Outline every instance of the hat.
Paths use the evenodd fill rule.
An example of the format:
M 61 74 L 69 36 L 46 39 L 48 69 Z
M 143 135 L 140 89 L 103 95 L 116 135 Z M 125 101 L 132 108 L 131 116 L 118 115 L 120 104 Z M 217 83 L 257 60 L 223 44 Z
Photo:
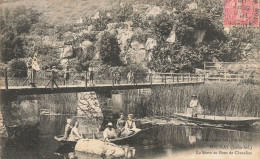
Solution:
M 127 115 L 132 117 L 133 115 L 134 114 L 129 114 Z
M 71 121 L 72 120 L 68 118 L 67 121 L 67 123 L 70 123 Z
M 113 126 L 112 122 L 110 122 L 106 125 L 109 126 L 113 127 L 111 126 Z
M 191 97 L 198 97 L 196 95 L 192 95 Z

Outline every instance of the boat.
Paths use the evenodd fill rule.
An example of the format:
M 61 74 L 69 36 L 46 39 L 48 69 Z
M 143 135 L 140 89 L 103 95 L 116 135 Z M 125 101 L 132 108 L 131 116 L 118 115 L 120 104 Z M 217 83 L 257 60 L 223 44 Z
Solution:
M 141 129 L 136 128 L 135 131 L 135 133 L 129 136 L 118 138 L 114 139 L 110 139 L 111 142 L 114 143 L 120 143 L 129 141 L 129 140 L 137 135 L 141 130 Z M 54 136 L 54 139 L 59 142 L 63 144 L 68 144 L 74 146 L 76 145 L 77 141 L 70 141 L 63 138 L 63 135 L 58 135 L 60 136 Z M 103 139 L 103 133 L 101 130 L 100 132 L 94 133 L 94 138 L 97 139 Z
M 141 130 L 141 129 L 136 128 L 135 131 L 135 133 L 131 135 L 124 137 L 122 137 L 114 139 L 110 139 L 111 142 L 114 143 L 120 143 L 129 141 L 129 140 L 137 135 Z
M 140 132 L 141 132 L 142 129 L 140 129 L 136 128 L 135 131 L 135 133 L 131 135 L 125 137 L 121 137 L 113 139 L 110 139 L 110 142 L 118 144 L 125 143 L 132 139 L 134 137 Z M 103 139 L 103 131 L 99 131 L 101 132 L 94 133 L 95 139 Z
M 191 114 L 183 113 L 175 113 L 175 116 L 178 117 L 189 120 L 197 122 L 203 122 L 213 124 L 217 124 L 234 125 L 250 125 L 256 122 L 260 122 L 260 118 L 258 117 L 240 117 L 222 116 L 204 115 L 197 115 L 196 117 L 192 117 Z
M 75 146 L 77 142 L 78 141 L 70 141 L 63 138 L 63 135 L 58 135 L 60 136 L 54 136 L 54 139 L 59 142 L 65 145 L 70 145 Z

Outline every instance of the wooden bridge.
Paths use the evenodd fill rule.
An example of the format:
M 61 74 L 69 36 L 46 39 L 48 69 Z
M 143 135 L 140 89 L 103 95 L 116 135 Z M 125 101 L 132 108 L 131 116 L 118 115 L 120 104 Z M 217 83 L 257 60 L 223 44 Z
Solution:
M 53 74 L 50 74 L 50 76 L 44 80 L 44 78 L 37 79 L 37 87 L 28 86 L 29 82 L 28 78 L 15 78 L 7 77 L 8 73 L 5 73 L 4 78 L 0 83 L 4 83 L 4 85 L 0 86 L 0 91 L 1 95 L 25 95 L 44 94 L 63 93 L 84 92 L 88 92 L 92 91 L 99 92 L 107 92 L 113 90 L 121 90 L 136 89 L 151 88 L 156 86 L 173 85 L 177 86 L 190 85 L 197 85 L 205 83 L 205 76 L 200 75 L 196 74 L 183 73 L 179 74 L 173 73 L 149 74 L 135 74 L 134 77 L 133 82 L 127 82 L 127 79 L 123 80 L 120 80 L 120 84 L 116 83 L 114 79 L 116 77 L 111 77 L 111 79 L 101 80 L 96 78 L 94 83 L 90 83 L 88 74 L 86 73 L 80 76 L 84 76 L 81 78 L 79 83 L 64 83 L 62 79 L 58 79 L 53 80 Z

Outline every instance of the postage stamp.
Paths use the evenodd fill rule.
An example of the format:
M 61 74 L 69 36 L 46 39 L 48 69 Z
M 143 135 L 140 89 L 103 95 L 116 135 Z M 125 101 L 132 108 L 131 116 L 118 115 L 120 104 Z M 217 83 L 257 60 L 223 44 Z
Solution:
M 225 0 L 224 3 L 224 26 L 259 26 L 259 0 Z

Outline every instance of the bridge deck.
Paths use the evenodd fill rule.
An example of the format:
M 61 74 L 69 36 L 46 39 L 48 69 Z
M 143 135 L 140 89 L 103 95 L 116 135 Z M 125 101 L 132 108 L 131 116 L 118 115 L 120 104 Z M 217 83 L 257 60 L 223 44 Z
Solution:
M 45 88 L 45 86 L 32 87 L 28 86 L 12 86 L 8 87 L 8 90 L 5 89 L 5 87 L 0 87 L 0 90 L 1 94 L 9 93 L 12 94 L 23 95 L 42 94 L 64 93 L 82 92 L 99 91 L 104 92 L 112 90 L 120 90 L 135 89 L 150 88 L 155 86 L 172 85 L 177 85 L 175 86 L 182 85 L 196 85 L 205 83 L 203 82 L 179 82 L 173 83 L 168 83 L 167 84 L 163 83 L 138 83 L 137 85 L 129 84 L 118 84 L 114 85 L 108 84 L 98 84 L 94 86 L 88 86 L 87 88 L 83 85 L 67 85 L 59 86 L 59 88 L 51 88 L 49 87 Z

